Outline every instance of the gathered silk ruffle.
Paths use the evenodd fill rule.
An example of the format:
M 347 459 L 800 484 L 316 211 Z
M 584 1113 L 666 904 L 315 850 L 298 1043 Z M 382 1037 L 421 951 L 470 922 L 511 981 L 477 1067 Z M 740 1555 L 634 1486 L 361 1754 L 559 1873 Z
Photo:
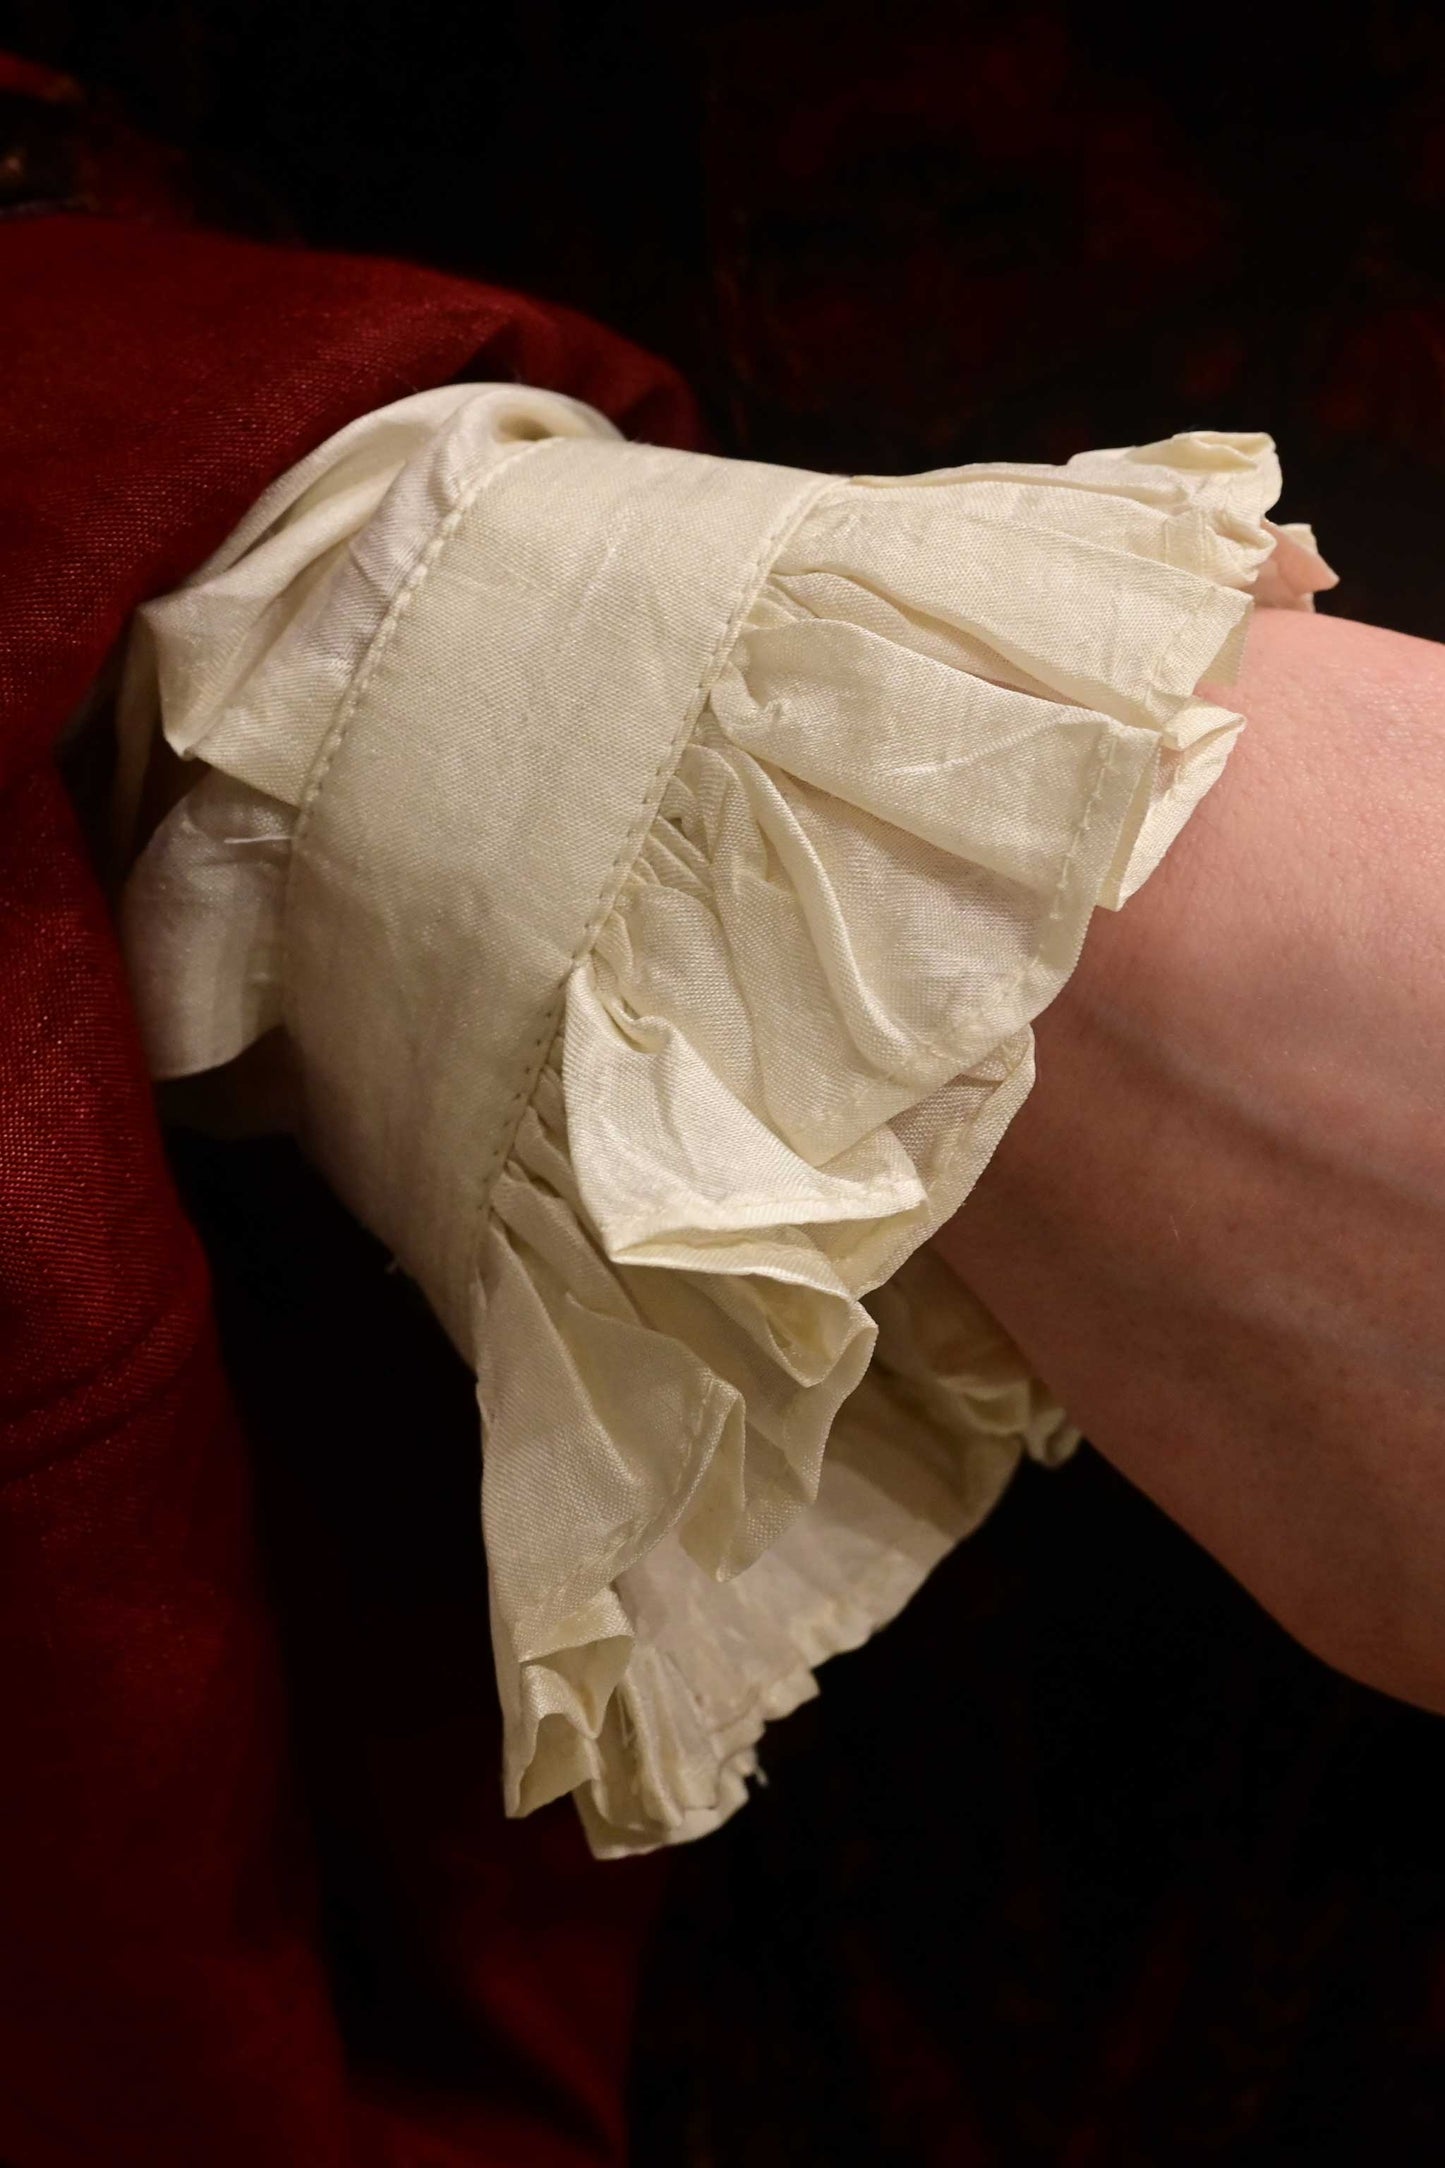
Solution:
M 1253 599 L 1298 607 L 1331 581 L 1307 530 L 1268 523 L 1280 476 L 1268 438 L 1200 432 L 1052 467 L 980 466 L 897 480 L 821 481 L 770 548 L 600 919 L 564 975 L 483 1202 L 467 1328 L 451 1327 L 476 1365 L 484 1424 L 484 1516 L 512 1811 L 572 1791 L 599 1853 L 639 1849 L 710 1830 L 742 1801 L 763 1725 L 814 1692 L 814 1667 L 868 1637 L 995 1502 L 1021 1458 L 1059 1459 L 1076 1434 L 1009 1341 L 922 1244 L 966 1197 L 1033 1080 L 1032 1020 L 1068 979 L 1095 906 L 1117 907 L 1142 883 L 1223 767 L 1241 719 L 1196 695 L 1201 680 L 1232 676 Z M 162 604 L 142 630 L 130 697 L 133 733 L 158 675 L 168 736 L 212 770 L 159 829 L 133 874 L 125 915 L 138 1001 L 157 1073 L 205 1069 L 292 1018 L 286 989 L 290 860 L 327 721 L 427 538 L 395 506 L 427 499 L 408 465 L 491 393 L 440 394 L 368 464 L 356 433 L 200 579 L 181 614 Z M 360 551 L 374 556 L 352 655 L 319 631 L 324 595 Z M 585 411 L 511 392 L 537 401 L 538 429 L 588 430 Z M 425 737 L 428 686 L 410 684 L 407 726 Z M 215 652 L 205 652 L 207 580 L 215 592 Z

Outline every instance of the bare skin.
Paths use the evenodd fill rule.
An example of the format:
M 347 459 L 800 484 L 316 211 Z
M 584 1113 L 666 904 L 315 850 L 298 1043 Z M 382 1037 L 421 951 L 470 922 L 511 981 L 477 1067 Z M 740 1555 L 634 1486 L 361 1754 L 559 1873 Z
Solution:
M 1155 875 L 1120 914 L 1097 913 L 1075 979 L 1037 1025 L 1039 1082 L 967 1205 L 937 1239 L 940 1250 L 1011 1332 L 1096 1447 L 1223 1562 L 1296 1637 L 1342 1670 L 1402 1697 L 1445 1711 L 1445 648 L 1337 618 L 1273 611 L 1256 614 L 1239 683 L 1209 691 L 1250 718 L 1227 770 Z

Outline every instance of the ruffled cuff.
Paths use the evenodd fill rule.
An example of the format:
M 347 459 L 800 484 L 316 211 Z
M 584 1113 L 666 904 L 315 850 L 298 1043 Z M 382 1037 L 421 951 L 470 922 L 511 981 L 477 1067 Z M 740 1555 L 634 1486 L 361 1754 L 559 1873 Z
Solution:
M 477 388 L 425 396 L 345 433 L 278 487 L 193 587 L 148 611 L 129 697 L 138 718 L 158 686 L 168 738 L 210 771 L 156 834 L 132 876 L 125 918 L 140 1011 L 158 1074 L 208 1068 L 281 1026 L 301 1071 L 306 1139 L 345 1197 L 419 1279 L 477 1373 L 484 1428 L 484 1515 L 512 1810 L 573 1791 L 597 1851 L 635 1850 L 709 1830 L 742 1801 L 763 1725 L 813 1692 L 816 1665 L 869 1636 L 991 1506 L 1021 1458 L 1058 1459 L 1075 1433 L 999 1329 L 920 1245 L 962 1203 L 1032 1082 L 1032 1020 L 1068 979 L 1095 906 L 1117 907 L 1142 883 L 1222 768 L 1241 720 L 1195 692 L 1233 674 L 1253 597 L 1301 607 L 1332 581 L 1307 530 L 1267 522 L 1280 480 L 1268 438 L 1200 432 L 1051 467 L 977 466 L 911 478 L 844 480 L 623 446 L 589 410 L 539 394 Z

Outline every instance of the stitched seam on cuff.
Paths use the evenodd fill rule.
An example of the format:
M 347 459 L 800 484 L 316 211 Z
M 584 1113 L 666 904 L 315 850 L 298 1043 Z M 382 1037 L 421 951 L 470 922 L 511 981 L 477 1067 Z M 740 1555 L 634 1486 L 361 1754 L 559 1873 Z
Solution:
M 392 598 L 308 774 L 293 834 L 282 906 L 280 973 L 283 1008 L 288 1026 L 295 1024 L 291 1011 L 292 903 L 300 856 L 321 791 L 373 681 L 399 629 L 463 519 L 489 487 L 520 458 L 537 453 L 557 438 L 526 439 L 498 456 L 465 487 Z
M 542 1028 L 522 1056 L 522 1074 L 500 1120 L 497 1138 L 476 1179 L 473 1232 L 468 1248 L 470 1274 L 476 1275 L 495 1181 L 512 1152 L 518 1128 L 563 1021 L 568 979 L 590 952 L 655 817 L 668 783 L 691 737 L 725 661 L 735 645 L 774 559 L 803 519 L 829 490 L 839 487 L 840 477 L 820 476 L 812 487 L 791 498 L 756 546 L 681 721 L 659 764 L 605 879 L 583 933 L 547 1011 Z

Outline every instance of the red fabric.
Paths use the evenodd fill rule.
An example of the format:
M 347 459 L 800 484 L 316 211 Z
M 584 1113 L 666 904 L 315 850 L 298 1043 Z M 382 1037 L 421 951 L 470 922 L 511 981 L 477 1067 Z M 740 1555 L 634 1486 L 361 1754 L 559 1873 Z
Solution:
M 0 433 L 0 1732 L 0 2160 L 23 2168 L 578 2168 L 623 2157 L 622 2090 L 631 1994 L 653 1877 L 587 1861 L 569 1810 L 506 1826 L 497 1805 L 495 1721 L 467 1686 L 434 1708 L 426 1680 L 406 1680 L 419 1601 L 409 1583 L 385 1620 L 399 1670 L 386 1723 L 355 1727 L 381 1875 L 397 1885 L 420 1969 L 442 1985 L 452 2033 L 446 2057 L 391 2053 L 383 2022 L 342 2045 L 310 1858 L 309 1795 L 287 1761 L 288 1678 L 253 1533 L 252 1466 L 220 1365 L 205 1261 L 167 1173 L 107 914 L 47 748 L 141 599 L 183 578 L 278 471 L 361 410 L 456 375 L 517 376 L 588 397 L 634 432 L 685 442 L 694 428 L 686 395 L 662 367 L 581 320 L 517 297 L 385 263 L 272 251 L 206 235 L 50 216 L 0 227 L 0 288 L 7 330 Z M 352 1643 L 322 1643 L 302 1711 L 367 1701 Z M 372 1440 L 400 1484 L 396 1441 Z
M 138 601 L 175 585 L 221 541 L 266 482 L 359 412 L 460 375 L 512 379 L 565 390 L 603 408 L 630 434 L 668 443 L 691 442 L 697 424 L 687 392 L 663 365 L 569 311 L 441 275 L 380 261 L 265 248 L 208 234 L 54 216 L 14 223 L 0 241 L 0 295 L 6 328 L 0 440 L 6 516 L 0 524 L 0 589 L 5 609 L 0 668 L 0 783 L 39 753 L 83 692 Z

